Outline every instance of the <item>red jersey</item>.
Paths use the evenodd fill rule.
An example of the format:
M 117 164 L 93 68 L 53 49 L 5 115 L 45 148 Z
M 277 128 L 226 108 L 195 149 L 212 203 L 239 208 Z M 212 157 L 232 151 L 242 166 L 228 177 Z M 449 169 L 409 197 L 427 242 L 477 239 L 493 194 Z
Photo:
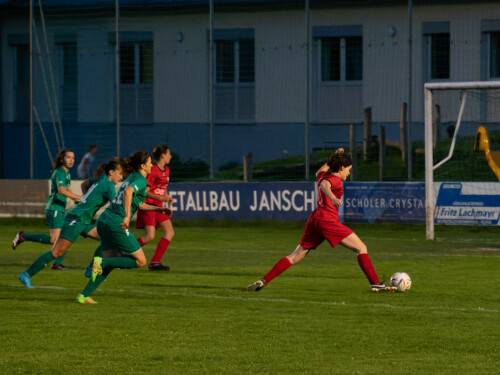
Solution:
M 163 171 L 156 164 L 152 166 L 151 172 L 147 178 L 148 185 L 150 188 L 149 192 L 159 196 L 163 196 L 167 189 L 167 186 L 169 182 L 170 170 L 168 166 L 165 166 Z M 147 198 L 145 202 L 146 203 L 162 207 L 164 202 L 151 198 Z
M 331 185 L 331 191 L 337 199 L 341 199 L 343 192 L 342 182 L 341 178 L 325 172 L 320 172 L 317 176 L 317 186 L 318 192 L 317 209 L 311 214 L 311 218 L 325 221 L 340 222 L 339 217 L 338 211 L 338 207 L 334 205 L 331 199 L 322 191 L 320 186 L 322 181 L 325 180 L 329 181 Z

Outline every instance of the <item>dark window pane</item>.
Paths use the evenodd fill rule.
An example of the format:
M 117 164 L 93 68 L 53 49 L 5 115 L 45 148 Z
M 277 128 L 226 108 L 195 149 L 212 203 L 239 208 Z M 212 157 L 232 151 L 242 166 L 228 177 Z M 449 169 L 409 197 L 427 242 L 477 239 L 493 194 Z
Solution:
M 490 35 L 490 78 L 500 78 L 500 32 L 492 32 Z
M 340 68 L 341 64 L 340 59 L 340 38 L 323 38 L 321 45 L 321 81 L 340 81 Z
M 77 81 L 77 56 L 76 51 L 77 53 L 76 43 L 66 44 L 62 45 L 63 55 L 63 84 L 75 84 Z
M 140 44 L 140 83 L 145 83 L 152 84 L 153 82 L 154 63 L 153 48 L 153 42 L 145 42 Z
M 346 40 L 346 80 L 362 80 L 362 75 L 363 67 L 362 63 L 363 58 L 362 51 L 362 37 L 348 37 L 344 40 Z
M 233 83 L 235 70 L 234 69 L 234 41 L 216 41 L 216 83 Z
M 450 76 L 450 43 L 449 34 L 431 34 L 431 79 L 448 79 Z
M 120 43 L 120 83 L 125 84 L 135 84 L 134 53 L 135 47 L 133 43 Z
M 255 65 L 254 52 L 254 41 L 252 40 L 239 41 L 239 82 L 254 82 Z

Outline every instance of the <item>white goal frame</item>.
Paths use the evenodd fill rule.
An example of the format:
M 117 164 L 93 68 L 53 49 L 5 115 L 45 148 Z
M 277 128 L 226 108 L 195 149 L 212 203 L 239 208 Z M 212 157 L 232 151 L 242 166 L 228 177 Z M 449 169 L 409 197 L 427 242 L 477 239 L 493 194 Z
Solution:
M 424 135 L 425 139 L 425 198 L 426 220 L 426 240 L 434 240 L 434 214 L 435 208 L 434 185 L 434 170 L 452 157 L 456 139 L 460 125 L 467 95 L 463 95 L 454 135 L 450 148 L 449 155 L 434 166 L 433 155 L 433 91 L 440 90 L 461 90 L 484 89 L 500 89 L 500 81 L 475 81 L 471 82 L 428 83 L 424 84 L 425 98 L 425 131 Z

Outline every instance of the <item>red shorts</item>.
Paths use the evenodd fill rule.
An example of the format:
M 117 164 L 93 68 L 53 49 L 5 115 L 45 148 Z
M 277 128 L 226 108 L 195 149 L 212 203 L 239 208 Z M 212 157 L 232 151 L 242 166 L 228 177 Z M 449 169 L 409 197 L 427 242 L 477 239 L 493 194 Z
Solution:
M 170 220 L 170 216 L 159 212 L 139 210 L 138 209 L 136 223 L 136 228 L 141 229 L 147 226 L 154 226 L 156 229 L 163 221 Z
M 332 247 L 334 247 L 351 234 L 354 232 L 346 226 L 339 222 L 326 221 L 309 218 L 306 224 L 306 227 L 299 244 L 306 249 L 314 249 L 322 243 L 326 239 Z

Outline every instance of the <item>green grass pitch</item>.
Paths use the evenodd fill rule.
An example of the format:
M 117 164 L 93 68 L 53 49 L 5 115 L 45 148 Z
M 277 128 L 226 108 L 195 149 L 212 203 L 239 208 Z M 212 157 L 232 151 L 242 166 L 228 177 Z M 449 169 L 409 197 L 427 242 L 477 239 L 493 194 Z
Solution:
M 300 238 L 305 223 L 239 222 L 234 223 L 174 222 L 176 235 L 167 253 L 165 263 L 171 266 L 171 272 L 155 273 L 144 270 L 115 270 L 94 294 L 97 305 L 78 305 L 74 299 L 87 283 L 82 274 L 97 243 L 90 239 L 80 239 L 69 252 L 64 263 L 70 271 L 44 270 L 33 278 L 35 289 L 25 289 L 16 278 L 38 255 L 50 249 L 48 245 L 24 243 L 12 252 L 11 240 L 20 228 L 28 232 L 48 232 L 41 220 L 0 219 L 0 301 L 1 331 L 0 374 L 455 374 L 497 374 L 500 366 L 500 233 L 498 227 L 437 227 L 437 241 L 426 241 L 424 226 L 370 225 L 350 225 L 366 244 L 377 272 L 388 277 L 396 271 L 405 271 L 412 277 L 413 285 L 408 293 L 374 294 L 369 292 L 369 284 L 357 264 L 355 254 L 339 246 L 333 250 L 325 243 L 258 293 L 245 292 L 245 287 L 265 274 L 279 259 L 293 251 Z M 144 247 L 148 258 L 154 253 L 154 244 Z

